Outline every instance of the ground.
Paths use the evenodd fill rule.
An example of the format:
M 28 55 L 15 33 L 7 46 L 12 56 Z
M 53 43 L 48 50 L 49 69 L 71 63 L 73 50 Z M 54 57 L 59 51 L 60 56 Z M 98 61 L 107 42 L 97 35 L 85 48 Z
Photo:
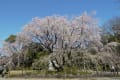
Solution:
M 51 79 L 43 78 L 39 79 L 41 78 L 26 78 L 28 79 L 20 78 L 0 78 L 0 80 L 120 80 L 120 77 L 115 78 L 117 77 L 110 77 L 112 78 L 108 77 L 99 77 L 97 78 L 82 78 L 70 79 L 61 79 L 49 78 Z
M 5 78 L 2 78 L 0 77 L 0 80 L 120 80 L 120 76 L 119 77 L 112 77 L 112 76 L 116 76 L 116 75 L 113 75 L 113 73 L 112 72 L 98 72 L 101 76 L 98 77 L 95 76 L 94 77 L 87 77 L 87 76 L 84 76 L 84 78 L 82 77 L 80 78 L 65 79 L 65 77 L 60 79 L 57 78 L 46 78 L 45 76 L 44 78 L 34 77 L 34 78 L 32 78 L 33 77 L 33 75 L 30 75 L 26 77 L 22 75 L 24 75 L 24 73 L 27 73 L 28 74 L 28 73 L 32 73 L 36 71 L 31 71 L 31 70 L 21 71 L 21 70 L 17 70 L 17 71 L 10 71 L 9 74 L 7 76 L 5 76 Z M 110 77 L 108 77 L 109 75 Z M 119 74 L 120 74 L 120 71 Z M 9 75 L 9 78 L 8 78 Z M 17 77 L 17 76 L 19 76 Z M 21 76 L 20 75 L 21 75 Z M 102 76 L 102 77 L 101 77 Z M 107 76 L 107 77 L 106 76 Z M 15 77 L 16 77 L 16 78 Z

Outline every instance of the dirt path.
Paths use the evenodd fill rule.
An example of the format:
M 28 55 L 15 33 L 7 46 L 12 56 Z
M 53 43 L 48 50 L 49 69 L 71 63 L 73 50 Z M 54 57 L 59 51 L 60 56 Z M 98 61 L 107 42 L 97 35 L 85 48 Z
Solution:
M 51 79 L 45 78 L 41 78 L 43 79 L 37 78 L 32 78 L 28 79 L 27 77 L 27 79 L 21 78 L 0 78 L 0 80 L 120 80 L 120 76 L 119 78 L 111 77 L 113 78 L 105 77 L 103 78 L 82 78 L 70 79 L 61 79 L 49 78 Z

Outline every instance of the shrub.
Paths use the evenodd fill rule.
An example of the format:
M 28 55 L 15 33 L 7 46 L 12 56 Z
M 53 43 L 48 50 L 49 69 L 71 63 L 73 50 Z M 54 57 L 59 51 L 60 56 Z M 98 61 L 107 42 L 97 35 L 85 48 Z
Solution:
M 96 55 L 97 53 L 97 48 L 95 47 L 93 47 L 88 50 L 92 55 Z
M 40 60 L 36 59 L 32 64 L 32 68 L 35 70 L 39 70 L 48 69 L 48 59 L 42 58 L 38 59 Z

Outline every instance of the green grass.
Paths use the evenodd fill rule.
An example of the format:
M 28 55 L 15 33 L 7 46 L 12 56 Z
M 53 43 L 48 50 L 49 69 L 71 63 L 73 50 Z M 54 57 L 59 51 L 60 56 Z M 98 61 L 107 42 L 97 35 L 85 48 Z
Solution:
M 8 74 L 8 77 L 17 77 L 21 76 L 26 75 L 36 74 L 35 71 L 31 70 L 12 70 L 14 71 L 10 71 Z
M 64 75 L 69 76 L 79 76 L 77 75 L 81 76 L 90 75 L 91 73 L 91 72 L 79 70 L 75 67 L 70 67 L 72 68 L 67 67 L 64 67 L 64 70 L 60 72 L 54 71 L 40 70 L 14 70 L 9 72 L 8 77 L 22 77 L 20 76 L 26 77 L 31 76 L 40 77 L 51 76 L 52 77 L 56 76 L 60 77 L 61 76 L 66 76 Z

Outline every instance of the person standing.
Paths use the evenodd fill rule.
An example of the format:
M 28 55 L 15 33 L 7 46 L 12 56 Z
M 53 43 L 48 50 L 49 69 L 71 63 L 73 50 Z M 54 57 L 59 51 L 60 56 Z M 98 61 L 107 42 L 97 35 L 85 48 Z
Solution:
M 115 68 L 113 64 L 111 67 L 111 72 L 115 72 Z
M 118 76 L 119 74 L 119 69 L 118 64 L 115 64 L 115 71 Z

